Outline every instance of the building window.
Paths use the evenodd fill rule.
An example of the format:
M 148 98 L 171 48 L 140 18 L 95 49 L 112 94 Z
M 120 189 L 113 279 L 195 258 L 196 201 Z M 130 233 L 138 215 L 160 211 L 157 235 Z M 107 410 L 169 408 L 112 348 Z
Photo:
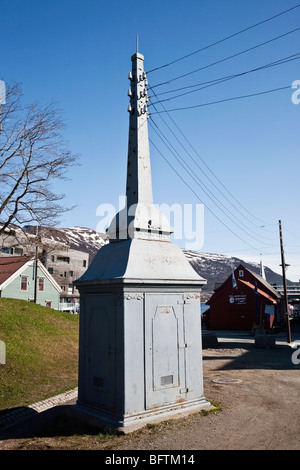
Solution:
M 22 256 L 23 254 L 23 249 L 21 248 L 15 248 L 15 255 L 17 255 Z
M 65 286 L 61 286 L 62 291 L 65 291 Z
M 7 254 L 13 254 L 13 248 L 2 248 L 2 253 Z
M 72 277 L 73 277 L 73 271 L 69 271 L 69 276 Z
M 69 264 L 70 260 L 70 258 L 69 257 L 59 256 L 57 258 L 57 262 L 60 263 L 64 263 Z
M 44 278 L 39 278 L 38 281 L 38 289 L 40 292 L 44 291 Z
M 51 255 L 51 262 L 54 262 L 55 260 L 55 259 L 54 255 Z
M 86 267 L 86 260 L 83 260 L 83 267 Z
M 244 277 L 244 271 L 243 270 L 239 270 L 239 277 Z
M 46 307 L 51 308 L 52 308 L 52 301 L 46 301 Z
M 53 268 L 49 267 L 48 270 L 49 273 L 52 274 L 53 274 Z
M 73 285 L 71 284 L 69 284 L 68 289 L 68 294 L 73 294 Z
M 21 276 L 21 291 L 27 291 L 28 289 L 28 280 L 27 276 Z

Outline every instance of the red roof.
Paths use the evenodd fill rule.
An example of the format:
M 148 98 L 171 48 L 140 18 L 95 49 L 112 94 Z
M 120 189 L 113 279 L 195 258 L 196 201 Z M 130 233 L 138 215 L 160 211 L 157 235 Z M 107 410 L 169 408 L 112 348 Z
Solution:
M 0 256 L 0 285 L 5 281 L 19 269 L 27 262 L 32 258 L 28 256 Z
M 269 300 L 273 302 L 273 303 L 277 303 L 279 300 L 272 297 L 267 293 L 258 288 L 257 287 L 257 292 L 261 295 L 265 297 Z M 238 280 L 243 283 L 249 287 L 253 290 L 255 289 L 255 285 L 251 284 L 249 281 L 245 281 L 240 279 Z

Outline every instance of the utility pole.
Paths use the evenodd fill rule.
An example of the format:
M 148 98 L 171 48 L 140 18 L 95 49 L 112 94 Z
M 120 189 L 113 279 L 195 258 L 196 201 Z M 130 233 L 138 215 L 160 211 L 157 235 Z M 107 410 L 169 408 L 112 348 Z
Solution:
M 256 310 L 256 324 L 260 326 L 261 328 L 261 322 L 259 320 L 259 307 L 258 298 L 260 294 L 259 295 L 257 287 L 257 283 L 255 280 L 255 286 L 254 290 L 255 294 Z
M 35 253 L 34 272 L 34 303 L 37 303 L 37 287 L 38 267 L 38 224 L 36 227 L 36 242 Z
M 291 343 L 291 335 L 290 324 L 288 306 L 287 284 L 286 281 L 286 267 L 284 253 L 283 242 L 282 231 L 281 220 L 279 220 L 279 231 L 280 237 L 281 257 L 281 261 L 283 282 L 284 294 L 284 310 L 286 322 L 286 326 L 287 340 L 288 343 Z

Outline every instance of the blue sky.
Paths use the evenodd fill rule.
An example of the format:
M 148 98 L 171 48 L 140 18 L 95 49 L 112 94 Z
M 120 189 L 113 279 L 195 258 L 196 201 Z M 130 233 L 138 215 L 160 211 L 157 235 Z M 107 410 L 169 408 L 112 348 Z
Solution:
M 139 37 L 139 50 L 145 57 L 145 70 L 149 71 L 207 46 L 297 5 L 297 1 L 283 0 L 184 0 L 142 2 L 114 0 L 107 2 L 100 0 L 0 0 L 1 79 L 6 82 L 17 81 L 22 83 L 24 98 L 29 103 L 37 99 L 45 103 L 56 101 L 62 109 L 67 128 L 65 134 L 72 152 L 81 154 L 79 166 L 69 170 L 69 181 L 56 183 L 55 190 L 66 193 L 66 205 L 77 207 L 63 217 L 61 227 L 82 226 L 96 229 L 100 222 L 95 210 L 102 204 L 112 204 L 118 209 L 119 197 L 125 194 L 128 129 L 128 73 L 131 68 L 131 56 L 135 51 L 137 33 Z M 299 59 L 278 66 L 266 68 L 163 103 L 165 109 L 188 107 L 284 87 L 290 87 L 281 91 L 204 106 L 158 114 L 150 107 L 152 124 L 149 128 L 154 200 L 158 204 L 204 204 L 204 243 L 194 246 L 195 250 L 232 255 L 264 263 L 281 273 L 278 220 L 282 221 L 288 277 L 293 280 L 300 279 L 299 160 L 300 104 L 292 103 L 292 83 L 300 79 Z M 156 94 L 179 88 L 186 88 L 180 92 L 157 95 L 160 100 L 192 89 L 186 87 L 255 69 L 300 52 L 300 30 L 227 60 L 222 60 L 300 27 L 300 7 L 169 66 L 148 73 L 148 81 Z M 186 163 L 190 164 L 190 175 L 186 172 L 156 133 L 155 124 L 172 143 Z M 180 79 L 175 78 L 198 68 L 203 69 Z M 187 240 L 175 240 L 184 248 Z M 149 89 L 152 103 L 157 100 Z M 156 86 L 171 79 L 170 84 Z M 155 108 L 163 111 L 160 102 Z M 173 129 L 172 135 L 165 123 Z

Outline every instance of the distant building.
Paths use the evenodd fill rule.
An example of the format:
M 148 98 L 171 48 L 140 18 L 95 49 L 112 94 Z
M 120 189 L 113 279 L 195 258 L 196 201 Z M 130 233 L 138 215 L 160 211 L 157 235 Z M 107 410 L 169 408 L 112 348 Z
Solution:
M 265 329 L 270 329 L 273 325 L 274 321 L 279 321 L 281 314 L 280 302 L 281 298 L 280 294 L 262 277 L 246 268 L 241 263 L 226 280 L 223 284 L 215 288 L 215 292 L 206 304 L 210 307 L 205 313 L 205 321 L 206 327 L 210 329 L 231 330 L 251 330 L 254 323 L 262 324 Z
M 36 294 L 37 303 L 50 308 L 59 309 L 61 288 L 49 273 L 40 261 L 38 261 L 37 272 L 37 276 L 35 276 L 36 272 L 35 265 L 35 260 L 26 256 L 6 256 L 0 258 L 0 296 L 4 298 L 12 298 L 30 301 L 34 301 Z
M 59 285 L 61 289 L 61 301 L 60 310 L 74 310 L 79 303 L 79 293 L 77 289 L 73 284 L 73 282 L 83 275 L 87 268 L 89 263 L 89 254 L 78 250 L 69 249 L 64 251 L 54 250 L 48 254 L 45 258 L 44 264 L 48 271 L 53 277 Z
M 292 283 L 288 283 L 287 286 L 287 291 L 288 301 L 297 300 L 295 299 L 300 299 L 300 282 L 294 282 Z M 273 282 L 272 286 L 282 297 L 284 294 L 284 288 L 282 284 L 274 283 Z
M 70 249 L 66 239 L 57 242 L 53 236 L 58 232 L 56 229 L 39 228 L 39 233 L 38 238 L 35 232 L 37 227 L 28 227 L 31 229 L 23 232 L 18 226 L 11 226 L 0 237 L 0 257 L 23 256 L 35 257 L 36 243 L 38 243 L 38 256 L 49 273 L 60 287 L 60 304 L 57 308 L 68 311 L 79 311 L 79 293 L 73 282 L 83 275 L 89 264 L 89 254 L 80 250 Z

